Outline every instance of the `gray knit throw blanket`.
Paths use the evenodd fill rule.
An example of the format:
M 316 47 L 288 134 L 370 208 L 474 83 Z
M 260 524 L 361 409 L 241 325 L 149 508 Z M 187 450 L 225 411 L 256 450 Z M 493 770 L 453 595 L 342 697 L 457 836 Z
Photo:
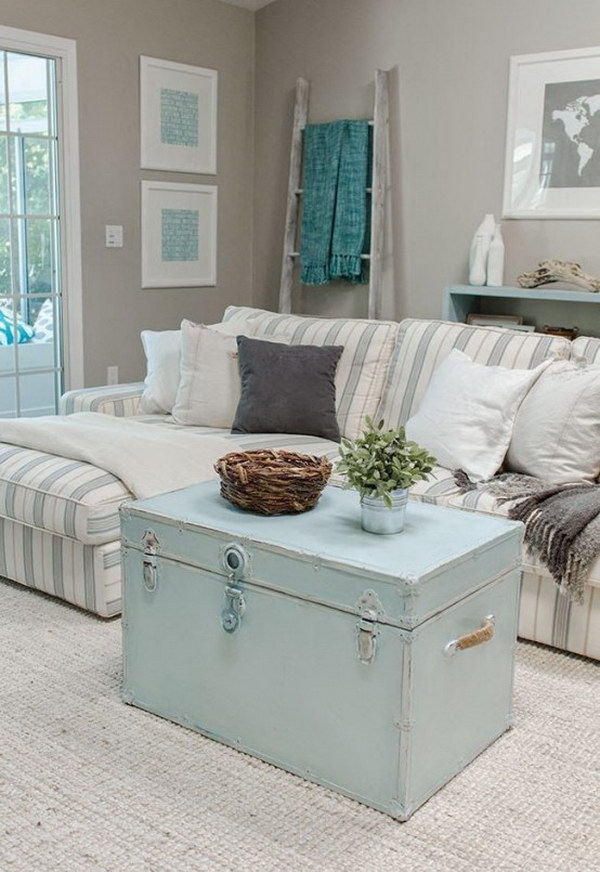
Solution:
M 600 486 L 586 483 L 566 485 L 553 485 L 533 477 L 514 474 L 502 474 L 485 483 L 473 483 L 465 473 L 459 470 L 455 472 L 455 480 L 462 493 L 473 490 L 486 491 L 500 502 L 513 502 L 508 513 L 510 519 L 522 521 L 525 525 L 525 541 L 528 547 L 546 566 L 562 592 L 571 600 L 581 603 L 584 597 L 585 585 L 592 562 L 600 555 Z

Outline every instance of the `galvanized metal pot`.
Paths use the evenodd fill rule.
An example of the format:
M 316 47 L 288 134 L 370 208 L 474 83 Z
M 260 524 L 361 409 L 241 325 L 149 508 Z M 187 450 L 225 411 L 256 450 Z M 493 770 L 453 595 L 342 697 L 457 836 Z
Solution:
M 404 528 L 406 509 L 408 498 L 408 489 L 397 489 L 390 493 L 392 504 L 391 509 L 386 505 L 382 497 L 361 496 L 361 518 L 362 528 L 366 531 L 378 534 L 392 534 L 401 532 Z

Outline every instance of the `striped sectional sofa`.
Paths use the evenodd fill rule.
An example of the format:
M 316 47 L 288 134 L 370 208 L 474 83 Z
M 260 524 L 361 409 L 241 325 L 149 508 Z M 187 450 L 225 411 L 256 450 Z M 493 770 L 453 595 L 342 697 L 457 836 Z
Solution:
M 54 595 L 106 618 L 118 614 L 121 608 L 119 522 L 118 508 L 132 496 L 118 478 L 91 465 L 0 443 L 0 575 Z M 245 307 L 229 307 L 223 318 L 231 322 L 253 319 L 259 338 L 285 332 L 292 341 L 317 344 L 337 343 L 345 345 L 346 361 L 336 383 L 338 414 L 343 434 L 353 436 L 367 413 L 384 418 L 389 427 L 404 424 L 418 406 L 434 370 L 453 348 L 460 348 L 479 363 L 529 369 L 552 357 L 584 356 L 589 362 L 600 363 L 600 340 L 581 338 L 572 343 L 561 338 L 437 321 L 407 320 L 400 323 L 341 319 L 321 319 L 271 313 Z M 600 660 L 600 557 L 593 568 L 583 605 L 571 603 L 558 591 L 546 569 L 525 552 L 519 635 Z M 61 414 L 92 410 L 121 417 L 133 416 L 150 426 L 177 428 L 169 415 L 142 415 L 140 406 L 143 384 L 71 391 L 62 398 Z M 450 470 L 437 467 L 431 480 L 413 487 L 412 499 L 476 512 L 500 515 L 507 511 L 484 493 L 459 494 Z M 189 429 L 199 436 L 216 433 L 248 448 L 263 446 L 283 447 L 335 456 L 338 445 L 314 437 L 273 434 L 237 434 L 198 427 Z

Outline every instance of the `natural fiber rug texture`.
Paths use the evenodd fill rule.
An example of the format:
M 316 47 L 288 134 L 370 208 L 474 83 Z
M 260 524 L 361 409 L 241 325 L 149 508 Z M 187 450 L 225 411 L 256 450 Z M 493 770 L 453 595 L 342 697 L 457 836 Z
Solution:
M 120 700 L 120 621 L 106 622 L 6 581 L 0 584 L 0 872 L 69 872 L 73 870 L 110 870 L 116 872 L 177 872 L 181 870 L 276 870 L 280 872 L 396 872 L 466 872 L 514 870 L 533 872 L 589 872 L 600 869 L 600 671 L 597 663 L 522 642 L 518 647 L 514 727 L 404 824 L 161 719 L 124 705 Z

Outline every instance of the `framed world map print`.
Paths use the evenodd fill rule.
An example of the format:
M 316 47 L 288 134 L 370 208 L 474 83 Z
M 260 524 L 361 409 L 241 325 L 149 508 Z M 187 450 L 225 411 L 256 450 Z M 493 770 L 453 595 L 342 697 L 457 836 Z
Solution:
M 217 170 L 217 107 L 218 73 L 214 70 L 141 56 L 140 61 L 140 120 L 141 168 L 202 174 L 215 174 Z
M 503 205 L 503 218 L 570 219 L 600 218 L 600 47 L 511 57 Z
M 142 269 L 142 288 L 188 287 L 204 287 L 217 285 L 217 186 L 163 182 L 143 181 L 141 191 Z

